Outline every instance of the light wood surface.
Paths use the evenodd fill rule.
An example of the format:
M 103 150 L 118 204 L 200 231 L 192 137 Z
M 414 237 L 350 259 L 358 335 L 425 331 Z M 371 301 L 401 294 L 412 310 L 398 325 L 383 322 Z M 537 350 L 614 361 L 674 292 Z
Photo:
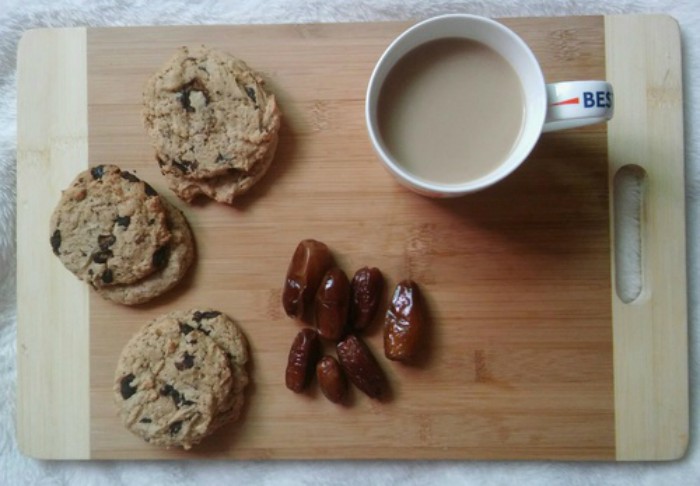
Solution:
M 75 279 L 66 278 L 62 265 L 46 246 L 49 228 L 48 218 L 62 191 L 79 172 L 88 166 L 86 35 L 85 28 L 58 30 L 35 30 L 25 33 L 20 42 L 18 54 L 17 257 L 18 333 L 17 337 L 18 375 L 17 428 L 19 446 L 22 451 L 34 457 L 50 459 L 89 458 L 89 295 L 86 287 Z
M 88 345 L 80 349 L 89 361 L 80 378 L 89 380 L 89 420 L 89 457 L 94 458 L 425 458 L 616 459 L 617 403 L 613 381 L 613 317 L 606 126 L 545 135 L 528 162 L 501 185 L 459 200 L 431 201 L 400 188 L 375 160 L 363 124 L 363 96 L 373 64 L 386 46 L 408 23 L 356 24 L 89 29 L 86 36 L 90 165 L 113 162 L 136 172 L 187 213 L 198 242 L 198 262 L 181 287 L 150 304 L 131 309 L 106 302 L 82 288 L 51 254 L 44 222 L 34 231 L 44 237 L 24 241 L 34 254 L 41 253 L 56 280 L 89 298 L 89 317 L 79 322 Z M 142 83 L 181 45 L 215 45 L 243 58 L 264 74 L 285 115 L 276 162 L 263 181 L 233 208 L 211 203 L 187 206 L 167 191 L 140 119 Z M 389 377 L 393 392 L 386 402 L 372 401 L 354 389 L 351 406 L 341 408 L 328 402 L 315 387 L 308 395 L 296 395 L 284 388 L 284 369 L 290 344 L 300 325 L 285 317 L 280 304 L 281 283 L 296 242 L 308 236 L 327 242 L 348 274 L 364 264 L 381 267 L 391 286 L 404 277 L 414 278 L 425 292 L 432 323 L 424 360 L 416 367 L 400 366 L 381 357 L 381 332 L 376 324 L 366 337 Z M 242 325 L 251 343 L 253 380 L 243 421 L 227 427 L 192 452 L 166 451 L 147 445 L 124 430 L 116 417 L 110 389 L 117 355 L 131 334 L 150 318 L 170 310 L 206 305 L 226 311 Z M 603 17 L 504 20 L 534 48 L 549 81 L 606 77 L 605 28 Z M 25 386 L 28 374 L 20 372 L 20 403 L 64 394 L 63 389 L 37 390 Z M 19 326 L 41 334 L 47 324 L 23 317 Z M 47 221 L 52 205 L 32 207 L 35 221 Z M 35 437 L 34 424 L 20 421 L 21 437 Z M 24 286 L 36 285 L 46 292 L 45 282 L 29 273 Z M 60 361 L 48 358 L 33 368 L 64 367 Z M 36 187 L 21 171 L 19 189 Z M 29 266 L 20 254 L 20 273 Z
M 643 279 L 641 296 L 627 305 L 613 292 L 616 434 L 616 455 L 619 460 L 676 459 L 684 456 L 688 443 L 688 383 L 687 314 L 684 188 L 683 109 L 680 33 L 677 22 L 668 16 L 616 16 L 606 18 L 607 76 L 616 88 L 616 114 L 608 130 L 610 177 L 623 167 L 633 164 L 644 171 L 641 226 L 642 236 L 641 266 Z

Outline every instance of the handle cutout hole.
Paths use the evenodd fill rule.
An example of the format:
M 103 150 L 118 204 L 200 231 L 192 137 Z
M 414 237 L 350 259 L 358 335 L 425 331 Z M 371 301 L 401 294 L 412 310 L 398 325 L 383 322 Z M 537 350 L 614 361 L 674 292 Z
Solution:
M 644 289 L 643 254 L 644 250 L 642 240 L 645 189 L 647 175 L 643 168 L 636 165 L 626 165 L 618 170 L 613 180 L 614 244 L 615 268 L 615 287 L 617 295 L 624 303 L 631 303 L 640 297 Z

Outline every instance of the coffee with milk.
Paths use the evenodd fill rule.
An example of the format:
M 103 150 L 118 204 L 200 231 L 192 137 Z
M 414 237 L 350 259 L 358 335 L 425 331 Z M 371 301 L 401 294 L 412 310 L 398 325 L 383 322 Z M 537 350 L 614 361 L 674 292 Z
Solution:
M 382 86 L 378 103 L 378 122 L 381 139 L 389 153 L 407 170 L 417 176 L 434 182 L 451 184 L 477 179 L 492 172 L 507 158 L 519 139 L 525 116 L 525 107 L 523 91 L 518 75 L 508 62 L 496 51 L 479 42 L 462 38 L 445 38 L 423 44 L 403 56 L 391 70 Z

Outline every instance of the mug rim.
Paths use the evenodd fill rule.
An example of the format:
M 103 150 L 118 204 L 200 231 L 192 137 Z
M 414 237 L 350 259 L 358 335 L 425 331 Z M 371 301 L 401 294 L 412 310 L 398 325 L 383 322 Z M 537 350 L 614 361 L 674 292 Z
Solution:
M 546 85 L 540 64 L 531 49 L 519 35 L 503 24 L 490 18 L 471 14 L 444 14 L 423 20 L 409 27 L 396 37 L 383 52 L 374 67 L 368 83 L 365 100 L 365 121 L 373 147 L 383 164 L 402 183 L 415 191 L 428 196 L 459 196 L 486 188 L 505 178 L 519 167 L 534 148 L 542 132 L 546 115 Z M 494 170 L 479 178 L 455 183 L 442 183 L 420 177 L 407 170 L 385 147 L 379 132 L 377 108 L 381 90 L 388 74 L 401 59 L 415 48 L 435 40 L 459 37 L 454 35 L 437 35 L 415 44 L 391 62 L 387 60 L 408 41 L 406 40 L 431 24 L 456 20 L 454 19 L 485 24 L 510 40 L 512 44 L 517 45 L 525 56 L 532 72 L 536 79 L 536 93 L 530 92 L 532 87 L 525 88 L 521 74 L 516 72 L 522 88 L 525 100 L 528 105 L 535 99 L 542 100 L 536 103 L 536 112 L 524 114 L 522 133 L 514 147 L 520 150 L 514 150 Z M 525 137 L 526 124 L 529 128 L 530 136 Z M 382 73 L 384 79 L 377 80 Z M 467 34 L 462 38 L 471 39 Z

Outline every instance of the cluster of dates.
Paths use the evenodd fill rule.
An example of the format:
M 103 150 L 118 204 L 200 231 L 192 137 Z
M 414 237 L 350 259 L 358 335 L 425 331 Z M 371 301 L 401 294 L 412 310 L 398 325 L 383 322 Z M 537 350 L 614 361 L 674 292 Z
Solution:
M 372 322 L 380 305 L 385 280 L 379 269 L 364 267 L 358 270 L 350 281 L 342 270 L 336 266 L 327 245 L 309 238 L 298 244 L 287 271 L 282 296 L 283 307 L 289 317 L 311 320 L 316 327 L 302 329 L 295 338 L 290 349 L 285 377 L 286 387 L 297 393 L 302 392 L 316 375 L 322 393 L 332 402 L 342 403 L 347 392 L 347 379 L 371 398 L 380 398 L 388 388 L 386 377 L 370 349 L 357 334 L 367 328 Z M 414 360 L 419 349 L 424 325 L 424 316 L 418 288 L 414 282 L 406 280 L 397 284 L 384 320 L 384 352 L 387 359 L 405 362 Z M 332 356 L 323 354 L 322 339 L 336 343 L 337 360 Z

